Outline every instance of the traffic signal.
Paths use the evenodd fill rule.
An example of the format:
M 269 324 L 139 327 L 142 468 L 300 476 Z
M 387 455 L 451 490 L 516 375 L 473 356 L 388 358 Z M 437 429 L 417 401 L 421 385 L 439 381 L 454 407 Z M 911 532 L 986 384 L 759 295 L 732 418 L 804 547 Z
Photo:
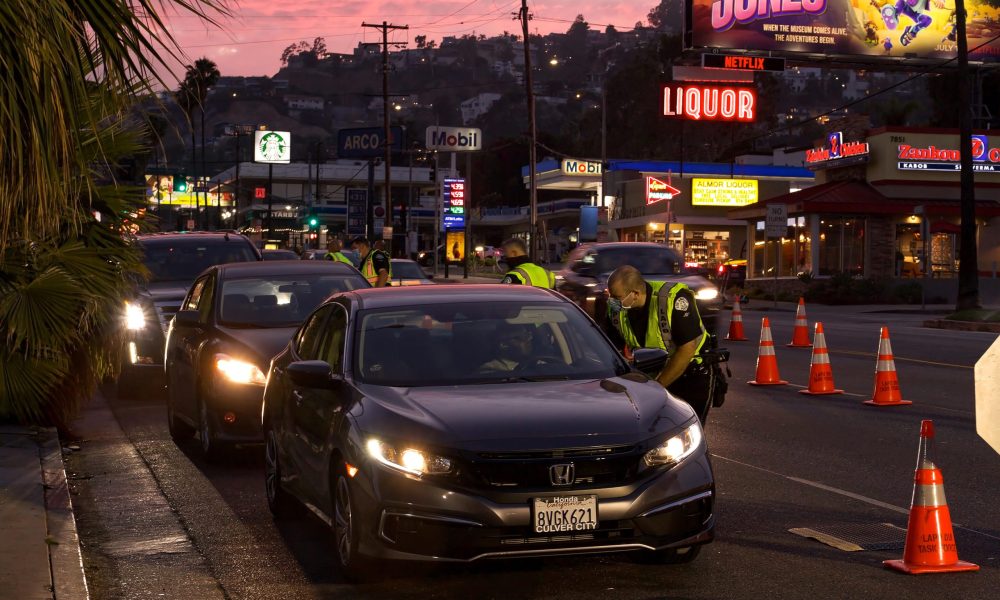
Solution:
M 314 229 L 318 227 L 320 223 L 318 216 L 314 215 L 309 215 L 307 219 L 307 223 L 310 229 Z
M 188 191 L 188 184 L 186 176 L 180 175 L 174 175 L 173 178 L 173 191 L 183 193 Z

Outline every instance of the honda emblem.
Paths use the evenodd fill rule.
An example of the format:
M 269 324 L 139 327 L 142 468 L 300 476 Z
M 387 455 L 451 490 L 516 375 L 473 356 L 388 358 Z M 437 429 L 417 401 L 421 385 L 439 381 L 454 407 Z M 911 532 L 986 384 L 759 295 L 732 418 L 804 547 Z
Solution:
M 553 486 L 560 486 L 571 485 L 575 480 L 575 466 L 572 462 L 567 464 L 558 464 L 550 466 L 550 480 Z

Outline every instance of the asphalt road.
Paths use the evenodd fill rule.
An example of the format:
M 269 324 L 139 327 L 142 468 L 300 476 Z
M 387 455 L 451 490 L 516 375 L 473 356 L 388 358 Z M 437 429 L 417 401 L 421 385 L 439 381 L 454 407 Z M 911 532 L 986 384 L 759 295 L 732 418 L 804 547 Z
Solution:
M 995 598 L 1000 585 L 1000 456 L 975 435 L 972 365 L 997 336 L 922 329 L 920 315 L 855 313 L 849 310 L 811 306 L 809 320 L 823 319 L 836 383 L 849 394 L 814 398 L 797 393 L 807 382 L 810 350 L 784 348 L 791 337 L 793 312 L 761 312 L 752 308 L 744 314 L 749 342 L 730 343 L 732 376 L 727 404 L 711 413 L 707 433 L 717 479 L 717 538 L 692 565 L 673 567 L 642 565 L 625 555 L 565 558 L 440 567 L 404 564 L 388 565 L 377 582 L 355 587 L 344 582 L 335 565 L 330 533 L 319 520 L 307 515 L 276 524 L 265 506 L 260 448 L 241 449 L 226 464 L 208 464 L 199 457 L 196 439 L 178 447 L 168 437 L 161 398 L 151 397 L 113 402 L 114 413 L 130 443 L 98 456 L 86 456 L 92 449 L 84 440 L 76 489 L 79 519 L 86 524 L 137 506 L 134 495 L 150 493 L 121 489 L 111 495 L 89 483 L 87 471 L 112 468 L 125 454 L 138 452 L 195 550 L 203 565 L 191 568 L 193 582 L 206 573 L 216 580 L 224 598 L 743 598 L 885 598 L 896 597 Z M 902 550 L 847 552 L 789 533 L 791 527 L 872 526 L 885 533 L 884 522 L 905 528 L 921 419 L 933 419 L 937 430 L 936 460 L 943 473 L 960 556 L 983 567 L 979 573 L 915 577 L 884 570 L 881 560 L 901 557 Z M 110 597 L 190 597 L 161 582 L 155 593 L 144 593 L 143 571 L 115 568 L 116 556 L 103 550 L 109 540 L 88 544 L 88 536 L 107 529 L 93 523 L 81 529 L 86 562 L 103 566 L 111 581 L 100 584 Z M 903 396 L 915 403 L 910 407 L 873 408 L 860 403 L 871 394 L 879 332 L 879 325 L 889 324 Z M 764 388 L 745 385 L 754 375 L 760 316 L 771 316 L 781 375 L 793 385 Z M 171 575 L 184 577 L 185 561 Z M 148 537 L 172 535 L 152 528 Z

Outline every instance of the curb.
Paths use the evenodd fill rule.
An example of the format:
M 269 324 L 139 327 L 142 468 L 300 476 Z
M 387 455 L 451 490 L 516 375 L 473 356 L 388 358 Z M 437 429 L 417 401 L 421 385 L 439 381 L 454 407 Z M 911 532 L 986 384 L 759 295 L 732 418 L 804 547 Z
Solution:
M 67 483 L 61 445 L 55 428 L 39 428 L 39 441 L 46 512 L 46 523 L 49 536 L 53 542 L 49 546 L 49 552 L 54 598 L 67 598 L 87 600 L 89 595 L 72 503 Z
M 931 328 L 961 331 L 1000 333 L 1000 323 L 990 323 L 946 320 L 941 318 L 936 320 L 928 320 L 923 322 L 923 326 L 927 328 Z

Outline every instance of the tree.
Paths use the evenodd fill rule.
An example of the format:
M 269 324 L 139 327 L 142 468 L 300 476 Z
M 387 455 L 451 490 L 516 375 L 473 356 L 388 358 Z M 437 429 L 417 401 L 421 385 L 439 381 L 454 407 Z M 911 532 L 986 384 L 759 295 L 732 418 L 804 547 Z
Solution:
M 673 34 L 679 33 L 682 29 L 684 16 L 684 0 L 662 0 L 659 4 L 648 12 L 647 17 L 650 26 L 663 32 Z
M 207 173 L 205 161 L 205 104 L 209 89 L 217 83 L 221 75 L 215 63 L 208 58 L 204 57 L 187 66 L 185 77 L 177 96 L 182 99 L 181 106 L 188 118 L 191 130 L 192 154 L 192 164 L 197 167 L 195 149 L 194 112 L 196 108 L 200 116 L 201 142 L 201 168 L 199 174 L 195 168 L 195 174 L 203 176 Z M 207 192 L 205 192 L 206 207 L 208 202 Z
M 282 51 L 281 60 L 282 65 L 287 65 L 290 58 L 308 50 L 310 46 L 304 41 L 300 41 L 289 45 Z
M 326 55 L 327 51 L 327 47 L 325 43 L 325 39 L 322 37 L 315 37 L 312 46 L 309 52 L 318 60 L 322 59 Z
M 223 5 L 218 0 L 131 1 L 5 0 L 0 16 L 0 40 L 13 40 L 17 43 L 0 43 L 0 153 L 0 312 L 0 335 L 6 342 L 0 349 L 0 420 L 56 425 L 64 433 L 80 402 L 89 398 L 101 377 L 113 374 L 119 360 L 121 311 L 134 279 L 141 276 L 140 256 L 128 236 L 143 226 L 144 190 L 128 185 L 126 166 L 144 150 L 146 130 L 132 111 L 140 98 L 152 98 L 164 82 L 155 74 L 169 72 L 168 64 L 180 53 L 161 17 L 165 10 L 203 17 Z
M 417 49 L 423 49 L 426 47 L 427 39 L 427 35 L 417 35 L 414 39 Z

